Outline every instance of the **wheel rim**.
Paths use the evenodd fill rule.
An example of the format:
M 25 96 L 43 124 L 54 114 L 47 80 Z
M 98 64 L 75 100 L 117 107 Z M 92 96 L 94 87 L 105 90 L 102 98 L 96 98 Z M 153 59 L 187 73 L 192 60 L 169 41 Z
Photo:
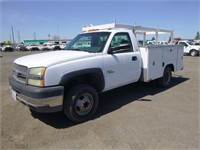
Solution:
M 196 56 L 196 52 L 194 51 L 192 51 L 191 54 L 191 56 Z
M 87 115 L 91 110 L 93 108 L 94 100 L 92 95 L 88 93 L 84 93 L 80 95 L 77 99 L 75 106 L 75 110 L 77 114 L 83 116 L 83 115 Z

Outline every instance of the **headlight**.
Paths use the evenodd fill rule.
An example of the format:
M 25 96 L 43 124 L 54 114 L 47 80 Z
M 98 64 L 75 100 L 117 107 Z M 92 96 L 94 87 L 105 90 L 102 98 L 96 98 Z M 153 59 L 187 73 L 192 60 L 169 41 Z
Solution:
M 32 79 L 28 79 L 28 84 L 31 85 L 40 87 L 44 87 L 44 80 Z
M 44 75 L 46 68 L 40 67 L 42 68 L 34 68 L 30 69 L 29 74 L 32 75 L 40 76 L 44 76 Z
M 38 68 L 31 68 L 29 71 L 29 75 L 28 84 L 31 85 L 40 87 L 44 87 L 45 86 L 44 81 L 44 76 L 46 68 L 42 67 Z

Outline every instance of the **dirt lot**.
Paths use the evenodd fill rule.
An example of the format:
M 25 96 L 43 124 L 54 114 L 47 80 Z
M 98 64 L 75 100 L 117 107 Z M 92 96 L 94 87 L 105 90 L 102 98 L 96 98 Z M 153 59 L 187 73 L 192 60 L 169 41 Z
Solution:
M 1 128 L 1 149 L 76 149 L 190 149 L 200 149 L 199 139 L 200 135 L 199 120 L 199 104 L 200 86 L 199 79 L 200 57 L 196 57 L 184 56 L 184 70 L 173 74 L 173 83 L 171 87 L 167 89 L 160 89 L 155 86 L 144 83 L 137 83 L 113 90 L 100 95 L 100 105 L 97 114 L 90 121 L 80 124 L 74 124 L 64 117 L 63 113 L 41 114 L 32 112 L 25 106 L 13 100 L 12 101 L 8 80 L 13 60 L 20 56 L 30 54 L 30 52 L 13 52 L 9 53 L 0 53 L 1 68 L 0 66 L 1 75 L 0 116 L 1 120 L 0 124 Z

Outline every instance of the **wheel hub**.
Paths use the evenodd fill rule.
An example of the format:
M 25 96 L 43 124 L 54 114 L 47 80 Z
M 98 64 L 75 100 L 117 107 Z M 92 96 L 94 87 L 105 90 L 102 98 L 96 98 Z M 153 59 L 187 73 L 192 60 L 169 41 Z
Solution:
M 92 95 L 88 93 L 83 93 L 85 94 L 80 95 L 77 100 L 76 102 L 75 109 L 77 114 L 80 115 L 87 115 L 91 110 L 93 106 L 93 102 L 94 103 Z

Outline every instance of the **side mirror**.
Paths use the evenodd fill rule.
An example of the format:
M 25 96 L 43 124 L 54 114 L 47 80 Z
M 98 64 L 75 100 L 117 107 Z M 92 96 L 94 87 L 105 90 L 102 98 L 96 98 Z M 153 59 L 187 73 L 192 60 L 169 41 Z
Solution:
M 117 47 L 113 47 L 109 48 L 108 53 L 109 54 L 113 54 L 121 52 L 121 47 L 119 46 L 115 46 Z
M 115 47 L 110 47 L 108 50 L 108 54 L 114 54 L 114 51 Z
M 108 54 L 111 54 L 125 52 L 130 51 L 130 44 L 121 44 L 118 46 L 114 47 L 110 47 L 108 51 Z

